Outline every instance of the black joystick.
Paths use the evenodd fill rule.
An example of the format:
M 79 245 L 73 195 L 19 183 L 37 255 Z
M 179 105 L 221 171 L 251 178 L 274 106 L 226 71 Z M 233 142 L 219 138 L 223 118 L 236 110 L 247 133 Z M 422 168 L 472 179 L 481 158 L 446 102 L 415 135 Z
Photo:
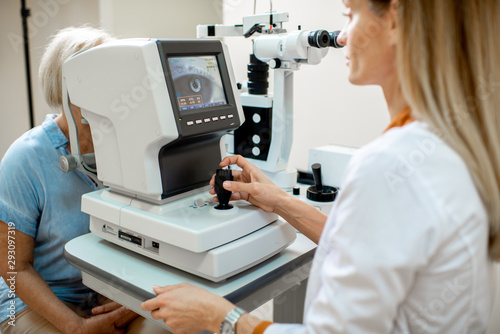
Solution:
M 233 208 L 233 205 L 228 204 L 231 196 L 232 192 L 224 189 L 223 186 L 224 181 L 233 181 L 232 171 L 225 169 L 217 169 L 215 177 L 215 183 L 214 187 L 220 204 L 216 206 L 215 209 L 222 210 L 227 210 Z
M 318 202 L 333 202 L 335 199 L 338 192 L 338 188 L 330 186 L 325 186 L 322 184 L 321 169 L 321 165 L 318 163 L 316 163 L 311 166 L 315 182 L 315 185 L 309 187 L 307 191 L 307 199 Z

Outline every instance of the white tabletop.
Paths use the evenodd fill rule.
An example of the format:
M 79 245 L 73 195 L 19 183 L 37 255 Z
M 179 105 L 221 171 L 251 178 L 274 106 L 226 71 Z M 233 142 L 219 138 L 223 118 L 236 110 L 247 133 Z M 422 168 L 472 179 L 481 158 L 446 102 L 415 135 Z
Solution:
M 65 246 L 65 257 L 69 263 L 97 279 L 116 288 L 137 299 L 143 301 L 156 296 L 151 286 L 156 285 L 160 286 L 177 284 L 185 282 L 202 287 L 213 293 L 224 297 L 234 303 L 242 304 L 252 296 L 252 303 L 257 304 L 255 294 L 266 288 L 272 287 L 273 291 L 278 287 L 280 291 L 284 291 L 299 283 L 307 278 L 316 246 L 317 245 L 298 232 L 296 241 L 279 254 L 254 267 L 247 270 L 222 282 L 215 283 L 182 271 L 158 262 L 108 242 L 90 233 L 76 238 L 68 242 Z M 271 294 L 268 290 L 265 294 Z

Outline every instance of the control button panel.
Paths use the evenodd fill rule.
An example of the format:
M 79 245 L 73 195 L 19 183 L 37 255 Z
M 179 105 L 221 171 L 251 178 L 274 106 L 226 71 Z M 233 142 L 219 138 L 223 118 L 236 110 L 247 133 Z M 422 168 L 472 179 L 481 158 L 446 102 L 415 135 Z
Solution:
M 184 123 L 188 126 L 198 125 L 206 123 L 229 120 L 234 118 L 234 114 L 227 114 L 229 115 L 224 115 L 208 117 L 202 119 L 190 120 L 186 121 L 186 123 Z

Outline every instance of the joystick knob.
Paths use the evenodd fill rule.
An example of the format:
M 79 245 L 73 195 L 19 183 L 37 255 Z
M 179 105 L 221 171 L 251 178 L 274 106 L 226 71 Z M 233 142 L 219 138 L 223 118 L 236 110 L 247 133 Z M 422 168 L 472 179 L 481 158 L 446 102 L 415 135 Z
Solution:
M 322 180 L 321 169 L 321 164 L 317 163 L 316 163 L 311 166 L 315 183 L 316 187 L 316 189 L 318 192 L 322 192 L 323 190 Z
M 214 187 L 220 204 L 216 206 L 215 209 L 222 210 L 227 210 L 233 208 L 233 205 L 228 204 L 231 196 L 232 192 L 224 189 L 223 186 L 224 181 L 233 181 L 232 171 L 224 169 L 217 169 L 215 177 L 215 183 Z
M 307 199 L 318 202 L 333 202 L 335 199 L 339 188 L 329 186 L 325 186 L 322 184 L 321 169 L 321 165 L 318 163 L 316 163 L 311 166 L 315 182 L 315 185 L 309 187 L 307 191 Z

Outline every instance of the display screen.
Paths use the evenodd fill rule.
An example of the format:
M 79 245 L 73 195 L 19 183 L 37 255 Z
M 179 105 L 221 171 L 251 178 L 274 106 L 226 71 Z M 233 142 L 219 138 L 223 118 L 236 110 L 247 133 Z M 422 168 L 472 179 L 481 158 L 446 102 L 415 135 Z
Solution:
M 168 58 L 171 73 L 179 109 L 182 113 L 189 110 L 204 108 L 227 104 L 227 102 L 223 87 L 216 56 L 189 56 L 185 57 L 172 57 Z

